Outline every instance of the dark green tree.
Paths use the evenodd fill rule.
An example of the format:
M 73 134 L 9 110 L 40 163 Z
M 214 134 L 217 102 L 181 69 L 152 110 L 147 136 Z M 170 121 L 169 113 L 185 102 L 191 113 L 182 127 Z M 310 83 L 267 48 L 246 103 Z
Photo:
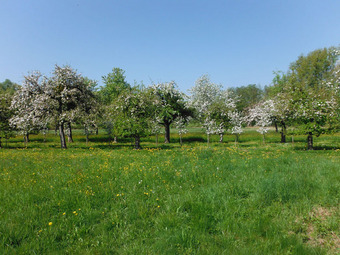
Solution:
M 131 86 L 127 83 L 126 78 L 124 75 L 125 71 L 119 68 L 113 68 L 111 73 L 107 75 L 102 77 L 103 81 L 105 85 L 99 90 L 99 93 L 104 104 L 108 105 L 118 98 L 118 96 L 123 92 L 131 89 Z
M 0 94 L 5 93 L 7 93 L 12 95 L 21 87 L 18 84 L 14 83 L 8 79 L 7 78 L 4 82 L 0 83 Z
M 102 77 L 104 84 L 99 90 L 97 94 L 99 98 L 99 102 L 103 105 L 102 111 L 102 115 L 103 119 L 102 123 L 106 130 L 109 135 L 114 137 L 114 142 L 117 142 L 117 136 L 120 135 L 119 118 L 119 114 L 116 112 L 111 110 L 113 106 L 116 102 L 118 100 L 119 96 L 130 91 L 131 91 L 131 85 L 126 81 L 125 72 L 122 68 L 113 68 L 111 73 L 107 75 Z
M 123 136 L 130 137 L 134 138 L 135 142 L 135 149 L 141 149 L 140 138 L 145 136 L 150 133 L 150 119 L 152 115 L 152 99 L 150 96 L 149 92 L 144 89 L 137 87 L 135 87 L 130 90 L 122 92 L 111 106 L 110 110 L 111 109 L 117 117 L 116 124 L 120 131 Z
M 10 137 L 12 133 L 12 129 L 10 125 L 9 121 L 13 114 L 13 112 L 10 108 L 11 104 L 11 98 L 10 94 L 6 93 L 1 93 L 0 96 L 0 148 L 2 148 L 1 140 L 2 138 L 6 138 L 6 139 Z
M 236 107 L 238 111 L 242 111 L 260 102 L 263 97 L 263 92 L 261 88 L 254 84 L 250 84 L 246 86 L 237 87 L 232 89 L 238 100 L 236 103 Z

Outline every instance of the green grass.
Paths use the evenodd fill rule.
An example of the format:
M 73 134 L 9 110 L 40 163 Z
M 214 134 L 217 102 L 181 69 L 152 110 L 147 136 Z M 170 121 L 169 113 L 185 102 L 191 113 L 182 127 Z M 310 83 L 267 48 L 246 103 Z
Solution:
M 205 143 L 206 136 L 198 131 L 187 134 L 184 138 L 184 147 L 179 147 L 177 134 L 172 135 L 172 145 L 154 144 L 154 137 L 142 139 L 143 150 L 133 150 L 129 139 L 121 139 L 119 144 L 110 144 L 106 135 L 91 136 L 89 146 L 85 145 L 83 136 L 79 133 L 75 135 L 75 143 L 69 145 L 68 151 L 59 149 L 58 137 L 49 134 L 46 144 L 42 142 L 42 136 L 31 136 L 32 142 L 25 148 L 20 137 L 11 139 L 0 153 L 0 254 L 184 254 L 335 254 L 339 252 L 340 149 L 339 134 L 315 138 L 316 151 L 305 151 L 305 137 L 295 137 L 295 144 L 279 144 L 279 134 L 269 133 L 266 145 L 262 145 L 261 136 L 249 130 L 241 136 L 240 143 L 235 148 L 233 136 L 226 136 L 223 144 L 217 143 L 218 137 L 214 136 L 209 146 Z

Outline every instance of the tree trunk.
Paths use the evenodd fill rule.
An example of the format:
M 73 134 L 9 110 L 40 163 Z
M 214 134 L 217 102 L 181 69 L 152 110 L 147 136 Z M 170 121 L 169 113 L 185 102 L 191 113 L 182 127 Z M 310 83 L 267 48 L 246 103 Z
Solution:
M 95 135 L 98 135 L 99 134 L 99 130 L 97 126 L 95 130 L 97 131 L 95 131 Z
M 182 140 L 182 134 L 180 134 L 180 144 L 182 148 L 182 143 L 183 145 Z
M 223 133 L 218 134 L 220 135 L 219 143 L 223 143 Z
M 154 135 L 156 136 L 156 146 L 158 146 L 158 134 Z
M 235 145 L 236 147 L 238 142 L 239 136 L 238 134 L 237 134 L 235 134 Z
M 2 148 L 1 139 L 3 137 L 0 137 L 0 150 Z
M 281 133 L 281 141 L 279 142 L 283 143 L 286 143 L 286 136 L 284 132 L 283 131 L 279 133 Z
M 307 141 L 308 145 L 308 150 L 313 150 L 313 134 L 310 132 L 308 135 Z
M 263 134 L 263 146 L 265 143 L 265 134 Z
M 26 143 L 30 142 L 29 135 L 29 133 L 27 132 L 24 137 L 25 143 Z
M 170 123 L 166 123 L 164 124 L 165 128 L 165 132 L 164 136 L 165 140 L 164 143 L 170 143 Z
M 61 148 L 63 149 L 67 149 L 65 137 L 64 128 L 64 123 L 60 123 L 59 126 L 59 133 L 61 144 Z
M 210 140 L 210 134 L 207 134 L 207 143 L 209 146 Z
M 86 124 L 84 124 L 84 129 L 86 141 L 86 146 L 89 142 L 89 129 L 88 129 Z
M 278 133 L 278 128 L 277 121 L 274 122 L 276 132 Z
M 281 132 L 281 143 L 286 143 L 286 127 L 284 122 L 283 121 L 281 122 L 282 128 L 280 134 Z
M 113 143 L 117 143 L 117 136 L 114 136 L 114 138 Z
M 68 141 L 69 143 L 73 143 L 74 141 L 73 142 L 72 132 L 71 123 L 69 122 L 67 122 L 67 131 Z
M 141 149 L 140 142 L 140 138 L 141 137 L 137 136 L 135 138 L 135 148 L 136 150 L 140 150 Z
M 23 137 L 24 141 L 25 147 L 27 147 L 27 143 L 29 142 L 29 134 L 30 133 L 26 132 Z

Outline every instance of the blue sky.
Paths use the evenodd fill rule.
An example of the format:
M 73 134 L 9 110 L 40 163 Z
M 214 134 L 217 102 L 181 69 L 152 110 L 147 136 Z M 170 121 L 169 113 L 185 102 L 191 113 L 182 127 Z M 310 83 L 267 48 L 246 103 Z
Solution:
M 250 84 L 267 85 L 271 83 L 274 71 L 286 71 L 290 63 L 296 60 L 299 55 L 321 48 L 340 45 L 340 0 L 227 0 L 223 1 L 211 0 L 113 0 L 0 0 L 1 21 L 0 26 L 0 82 L 7 78 L 20 84 L 28 72 L 38 70 L 47 75 L 51 73 L 55 64 L 72 66 L 85 76 L 98 81 L 99 85 L 103 85 L 101 77 L 109 73 L 113 67 L 119 67 L 125 70 L 125 74 L 128 82 L 142 82 L 146 85 L 159 82 L 176 81 L 180 89 L 185 92 L 194 85 L 196 79 L 203 74 L 209 74 L 213 82 L 220 83 L 225 87 L 241 86 Z

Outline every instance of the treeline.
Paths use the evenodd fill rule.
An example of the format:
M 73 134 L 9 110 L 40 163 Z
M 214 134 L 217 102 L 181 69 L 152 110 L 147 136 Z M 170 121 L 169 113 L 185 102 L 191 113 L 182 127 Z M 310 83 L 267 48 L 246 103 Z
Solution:
M 207 135 L 208 143 L 211 134 L 219 134 L 221 143 L 226 132 L 234 134 L 236 143 L 246 125 L 255 125 L 263 136 L 263 142 L 269 126 L 274 126 L 281 132 L 281 142 L 286 142 L 287 127 L 291 127 L 295 133 L 307 135 L 308 149 L 313 149 L 313 136 L 339 130 L 340 114 L 340 68 L 337 63 L 340 53 L 339 48 L 332 47 L 313 51 L 306 56 L 301 55 L 290 66 L 287 72 L 276 72 L 272 84 L 262 89 L 254 84 L 241 87 L 224 89 L 222 85 L 211 82 L 208 74 L 199 77 L 187 95 L 180 91 L 174 81 L 150 85 L 136 84 L 132 85 L 127 83 L 124 70 L 114 67 L 112 72 L 102 77 L 104 85 L 98 89 L 97 82 L 79 74 L 69 66 L 60 67 L 56 65 L 51 77 L 47 77 L 36 71 L 24 77 L 24 83 L 20 86 L 7 80 L 0 84 L 0 148 L 2 138 L 8 138 L 17 132 L 21 132 L 28 143 L 31 132 L 45 132 L 49 129 L 55 129 L 60 136 L 61 148 L 67 148 L 65 136 L 69 137 L 67 142 L 72 142 L 72 127 L 82 124 L 87 142 L 90 131 L 97 132 L 99 127 L 105 128 L 115 143 L 119 137 L 133 137 L 135 141 L 135 148 L 140 149 L 140 138 L 151 134 L 157 137 L 164 131 L 165 143 L 170 143 L 170 126 L 177 127 L 182 144 L 182 135 L 187 132 L 186 127 L 190 121 L 195 121 L 203 127 Z

